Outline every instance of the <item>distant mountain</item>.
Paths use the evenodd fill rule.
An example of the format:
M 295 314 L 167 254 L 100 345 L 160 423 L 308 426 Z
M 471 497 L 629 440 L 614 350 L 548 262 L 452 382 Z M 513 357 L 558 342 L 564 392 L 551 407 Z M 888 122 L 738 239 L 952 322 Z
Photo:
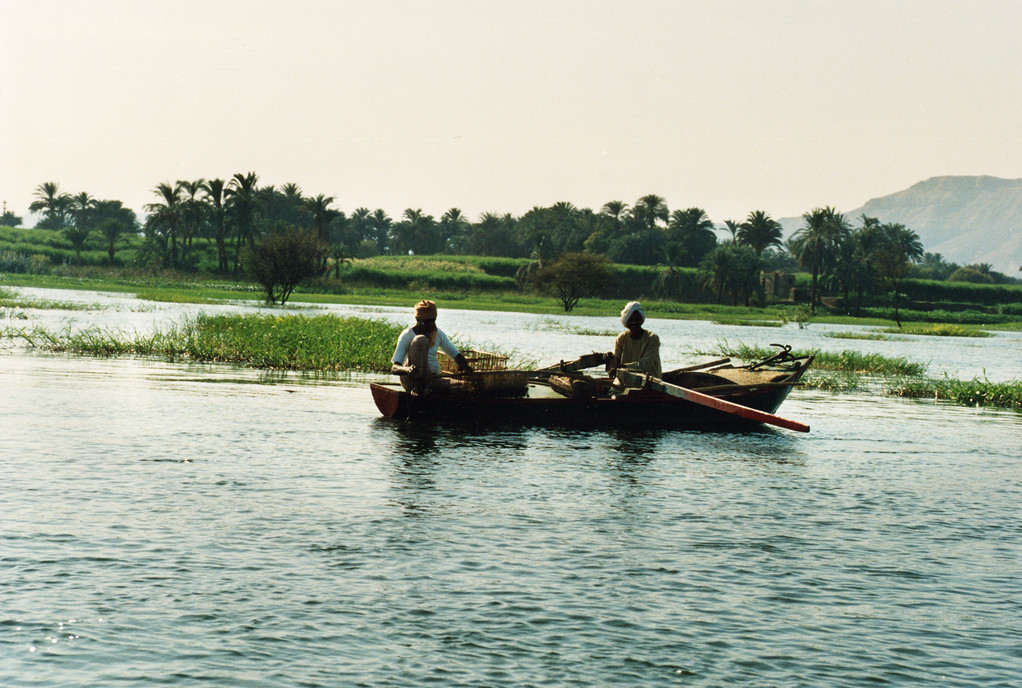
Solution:
M 1022 179 L 1005 179 L 987 176 L 943 176 L 928 179 L 896 193 L 867 201 L 862 207 L 846 211 L 839 209 L 857 227 L 863 214 L 879 218 L 881 222 L 901 223 L 918 233 L 926 252 L 942 254 L 945 260 L 961 264 L 988 263 L 996 270 L 1016 278 L 1022 262 Z M 787 236 L 802 226 L 802 218 L 784 218 L 780 220 Z

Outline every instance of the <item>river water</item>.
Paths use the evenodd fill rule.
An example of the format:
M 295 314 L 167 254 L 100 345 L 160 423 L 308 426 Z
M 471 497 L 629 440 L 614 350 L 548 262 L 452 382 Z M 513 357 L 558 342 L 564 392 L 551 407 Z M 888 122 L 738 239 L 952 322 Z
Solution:
M 6 345 L 0 363 L 0 686 L 863 686 L 1020 686 L 1022 666 L 1022 413 L 795 389 L 779 413 L 812 425 L 809 435 L 773 429 L 750 433 L 452 429 L 395 423 L 380 418 L 366 389 L 372 375 L 273 376 L 231 367 L 43 355 Z M 906 342 L 838 341 L 821 336 L 825 328 L 741 328 L 650 318 L 664 342 L 665 366 L 701 359 L 689 352 L 719 340 L 873 350 L 930 362 L 931 372 L 1009 380 L 1022 376 L 1018 333 L 964 343 L 925 337 Z M 546 362 L 610 347 L 609 336 L 572 334 L 579 329 L 617 331 L 617 320 L 448 311 L 441 306 L 441 328 L 481 345 L 499 343 Z M 138 331 L 218 307 L 156 304 L 84 292 L 18 290 L 29 295 L 104 304 L 103 311 L 26 311 L 28 319 L 0 324 L 104 325 Z M 404 321 L 408 309 L 334 308 Z

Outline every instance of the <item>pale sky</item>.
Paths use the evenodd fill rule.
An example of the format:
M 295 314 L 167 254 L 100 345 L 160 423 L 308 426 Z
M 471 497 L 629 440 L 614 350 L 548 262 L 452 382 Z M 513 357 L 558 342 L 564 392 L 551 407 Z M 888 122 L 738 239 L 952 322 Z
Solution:
M 473 220 L 486 211 L 519 215 L 534 206 L 564 201 L 598 210 L 605 202 L 659 193 L 673 209 L 701 206 L 716 223 L 760 209 L 785 218 L 827 204 L 845 211 L 938 174 L 1022 177 L 1022 6 L 1020 0 L 700 0 L 328 1 L 176 0 L 0 0 L 0 199 L 24 217 L 37 184 L 56 180 L 64 191 L 120 200 L 140 212 L 158 183 L 257 172 L 263 185 L 295 182 L 309 195 L 333 195 L 337 209 L 382 208 L 396 218 L 408 207 L 439 215 L 458 206 Z

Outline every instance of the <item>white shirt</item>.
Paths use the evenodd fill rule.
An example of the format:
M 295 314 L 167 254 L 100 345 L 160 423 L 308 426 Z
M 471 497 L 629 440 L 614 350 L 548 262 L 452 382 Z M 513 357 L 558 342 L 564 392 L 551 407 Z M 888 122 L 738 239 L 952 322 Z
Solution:
M 428 349 L 427 357 L 429 369 L 435 374 L 439 375 L 441 371 L 438 359 L 438 349 L 442 349 L 451 359 L 456 358 L 459 352 L 444 332 L 438 329 L 435 344 Z M 399 337 L 392 361 L 395 365 L 405 365 L 411 343 L 417 335 L 413 330 L 413 325 L 403 331 Z

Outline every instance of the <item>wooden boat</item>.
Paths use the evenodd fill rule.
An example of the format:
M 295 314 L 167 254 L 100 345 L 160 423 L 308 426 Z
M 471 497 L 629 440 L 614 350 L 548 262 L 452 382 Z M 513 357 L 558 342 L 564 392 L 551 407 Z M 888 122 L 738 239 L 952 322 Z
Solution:
M 795 358 L 787 347 L 769 359 L 744 366 L 735 366 L 727 359 L 666 372 L 661 380 L 623 372 L 627 385 L 607 377 L 590 376 L 581 371 L 593 367 L 600 353 L 536 371 L 483 371 L 452 377 L 449 389 L 418 396 L 404 390 L 399 383 L 370 384 L 373 397 L 380 412 L 388 418 L 471 424 L 657 427 L 662 428 L 747 428 L 764 422 L 806 432 L 808 426 L 773 415 L 812 363 L 812 356 Z

